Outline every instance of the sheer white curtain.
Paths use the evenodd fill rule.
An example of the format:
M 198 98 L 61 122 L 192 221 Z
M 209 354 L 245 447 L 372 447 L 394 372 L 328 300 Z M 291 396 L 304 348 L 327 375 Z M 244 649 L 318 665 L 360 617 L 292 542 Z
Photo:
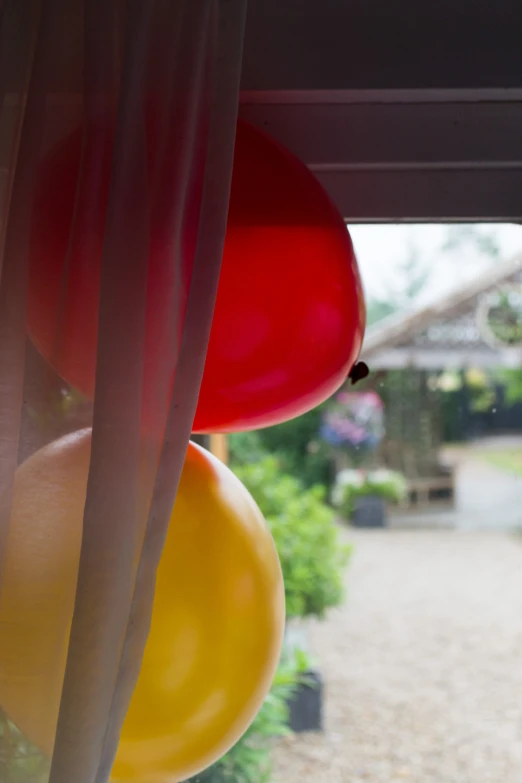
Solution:
M 245 0 L 0 0 L 0 651 L 13 629 L 2 615 L 2 583 L 7 561 L 14 476 L 19 463 L 61 434 L 93 424 L 92 449 L 72 626 L 52 761 L 34 759 L 3 711 L 0 715 L 0 780 L 4 783 L 103 783 L 108 780 L 126 710 L 137 678 L 150 620 L 155 577 L 196 407 L 217 286 L 226 223 L 237 112 Z M 60 141 L 79 128 L 83 155 L 74 179 L 73 200 L 64 217 L 67 243 L 60 264 L 62 279 L 52 322 L 56 356 L 68 335 L 72 275 L 89 273 L 89 242 L 103 227 L 94 401 L 79 398 L 26 337 L 26 321 L 32 270 L 42 168 Z M 110 164 L 110 186 L 104 203 L 102 179 L 106 156 Z M 151 286 L 151 265 L 160 284 Z M 151 155 L 150 122 L 154 128 Z M 161 252 L 154 250 L 160 235 Z

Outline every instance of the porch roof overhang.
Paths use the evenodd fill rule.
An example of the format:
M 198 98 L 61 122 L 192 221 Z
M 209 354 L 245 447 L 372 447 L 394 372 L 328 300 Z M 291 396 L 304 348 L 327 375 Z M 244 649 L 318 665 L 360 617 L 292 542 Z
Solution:
M 508 0 L 424 0 L 399 0 L 391 5 L 383 0 L 249 0 L 243 70 L 242 115 L 283 142 L 312 168 L 349 221 L 420 220 L 520 220 L 522 176 L 522 57 L 522 4 Z
M 384 0 L 248 0 L 240 114 L 281 141 L 306 162 L 322 182 L 348 221 L 431 221 L 476 220 L 519 221 L 521 216 L 522 168 L 522 45 L 522 4 L 516 0 L 397 0 L 392 5 Z M 57 95 L 78 96 L 82 57 L 73 36 L 61 42 L 60 60 L 72 64 L 53 75 Z M 7 106 L 0 124 L 0 184 L 1 188 L 9 126 L 13 115 Z M 5 95 L 19 96 L 21 88 L 16 82 L 17 64 L 13 63 L 13 71 L 3 73 Z M 79 5 L 71 3 L 64 11 L 74 28 Z

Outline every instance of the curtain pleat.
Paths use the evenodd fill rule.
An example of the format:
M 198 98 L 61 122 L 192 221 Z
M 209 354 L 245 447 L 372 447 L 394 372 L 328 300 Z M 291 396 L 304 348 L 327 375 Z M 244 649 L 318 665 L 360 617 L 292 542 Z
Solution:
M 226 227 L 237 113 L 246 0 L 0 0 L 0 650 L 12 631 L 2 599 L 2 564 L 8 561 L 14 478 L 19 463 L 61 434 L 92 425 L 92 440 L 77 582 L 65 670 L 52 757 L 27 765 L 27 755 L 39 753 L 12 723 L 0 689 L 0 780 L 4 783 L 105 783 L 109 780 L 121 729 L 138 675 L 150 624 L 156 575 L 194 417 L 210 331 Z M 35 209 L 44 169 L 56 149 L 76 131 L 81 135 L 81 157 L 62 218 L 64 231 L 59 291 L 53 312 L 52 349 L 42 357 L 25 334 L 34 253 Z M 90 281 L 96 252 L 100 257 L 94 400 L 90 402 L 54 370 L 79 311 L 76 300 L 78 281 Z
M 20 76 L 28 96 L 24 115 L 17 117 L 8 145 L 16 162 L 14 168 L 5 170 L 2 209 L 0 275 L 0 586 L 2 575 L 2 564 L 5 554 L 10 512 L 11 493 L 17 461 L 24 375 L 25 341 L 25 327 L 29 258 L 28 243 L 32 188 L 35 167 L 38 161 L 41 136 L 39 117 L 43 112 L 48 40 L 51 25 L 50 14 L 37 7 L 29 37 L 33 44 L 27 53 L 29 61 Z M 8 41 L 7 24 L 10 9 L 5 5 L 2 10 L 0 37 L 0 51 L 12 51 L 12 43 Z M 0 82 L 2 105 L 6 100 L 6 83 L 0 72 Z

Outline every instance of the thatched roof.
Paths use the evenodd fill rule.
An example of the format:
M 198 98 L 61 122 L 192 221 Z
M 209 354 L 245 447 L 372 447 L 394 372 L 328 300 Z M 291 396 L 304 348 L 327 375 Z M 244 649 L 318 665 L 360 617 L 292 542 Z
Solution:
M 366 334 L 361 357 L 374 368 L 388 368 L 412 366 L 426 368 L 434 368 L 476 366 L 522 366 L 522 353 L 520 348 L 499 350 L 487 344 L 480 333 L 477 321 L 477 309 L 484 295 L 498 288 L 503 284 L 522 281 L 522 253 L 511 260 L 496 264 L 474 280 L 452 291 L 438 300 L 405 313 L 388 317 L 369 328 Z

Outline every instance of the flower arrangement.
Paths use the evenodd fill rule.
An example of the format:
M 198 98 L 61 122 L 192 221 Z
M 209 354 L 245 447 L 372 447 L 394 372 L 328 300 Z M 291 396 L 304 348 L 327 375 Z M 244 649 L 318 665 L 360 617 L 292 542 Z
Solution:
M 352 516 L 357 499 L 366 496 L 378 497 L 390 503 L 397 503 L 405 499 L 407 492 L 407 483 L 405 477 L 400 473 L 382 468 L 371 471 L 346 469 L 340 472 L 337 476 L 332 492 L 332 503 L 345 519 Z
M 384 435 L 384 413 L 383 402 L 375 391 L 356 392 L 340 391 L 327 409 L 323 417 L 320 433 L 321 438 L 334 448 L 349 453 L 353 462 L 358 462 L 368 454 L 374 452 L 378 447 Z

